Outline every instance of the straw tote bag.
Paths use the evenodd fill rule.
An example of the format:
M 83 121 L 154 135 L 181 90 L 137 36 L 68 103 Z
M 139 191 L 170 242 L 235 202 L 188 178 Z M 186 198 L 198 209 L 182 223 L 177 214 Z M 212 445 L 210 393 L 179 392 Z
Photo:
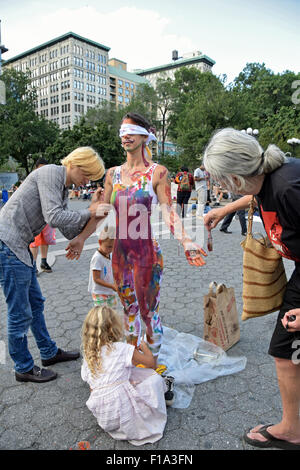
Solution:
M 262 316 L 273 312 L 279 310 L 282 304 L 287 281 L 281 254 L 275 250 L 267 237 L 263 237 L 260 233 L 260 238 L 254 238 L 252 233 L 253 215 L 255 203 L 253 196 L 248 214 L 248 227 L 246 239 L 240 243 L 244 251 L 243 258 L 243 305 L 242 320 Z

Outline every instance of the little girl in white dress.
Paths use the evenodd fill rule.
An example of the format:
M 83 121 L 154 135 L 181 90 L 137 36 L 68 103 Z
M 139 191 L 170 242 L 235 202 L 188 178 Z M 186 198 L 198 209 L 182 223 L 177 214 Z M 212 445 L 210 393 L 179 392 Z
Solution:
M 148 443 L 153 443 L 162 438 L 167 418 L 165 399 L 164 394 L 167 389 L 164 379 L 155 371 L 155 361 L 151 352 L 146 344 L 142 341 L 138 351 L 134 346 L 123 342 L 123 323 L 117 312 L 109 307 L 104 306 L 91 308 L 84 322 L 82 332 L 82 346 L 84 358 L 81 371 L 81 378 L 90 385 L 91 394 L 86 404 L 97 420 L 100 427 L 114 438 L 120 440 L 128 440 L 131 444 L 139 446 Z M 146 368 L 134 367 L 139 364 L 146 366 Z

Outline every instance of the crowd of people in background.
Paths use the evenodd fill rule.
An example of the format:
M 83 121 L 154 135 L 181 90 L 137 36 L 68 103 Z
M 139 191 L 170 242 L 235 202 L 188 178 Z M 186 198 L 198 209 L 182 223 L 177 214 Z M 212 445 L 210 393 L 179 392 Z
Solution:
M 69 199 L 77 199 L 90 200 L 97 189 L 99 187 L 101 187 L 100 183 L 96 184 L 92 182 L 84 186 L 77 187 L 73 184 L 72 188 L 69 194 Z
M 232 196 L 229 191 L 221 187 L 221 185 L 212 179 L 210 175 L 205 169 L 203 165 L 201 165 L 193 170 L 188 168 L 187 166 L 182 166 L 177 174 L 173 174 L 171 180 L 171 194 L 173 203 L 177 204 L 177 213 L 183 218 L 190 215 L 191 211 L 200 218 L 210 210 L 210 207 L 216 207 L 221 205 L 221 201 L 227 201 L 232 198 Z M 196 194 L 192 194 L 194 190 Z

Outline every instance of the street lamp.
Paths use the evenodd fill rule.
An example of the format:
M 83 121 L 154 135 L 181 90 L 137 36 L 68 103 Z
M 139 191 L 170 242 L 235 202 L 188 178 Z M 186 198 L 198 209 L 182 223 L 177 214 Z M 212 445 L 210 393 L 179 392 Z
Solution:
M 253 129 L 250 127 L 249 128 L 248 127 L 246 131 L 245 129 L 241 130 L 242 133 L 254 136 L 254 137 L 258 138 L 259 134 L 259 130 L 257 129 Z
M 292 146 L 293 150 L 293 155 L 291 156 L 295 156 L 295 147 L 300 144 L 300 139 L 296 138 L 292 138 L 287 140 L 287 143 Z

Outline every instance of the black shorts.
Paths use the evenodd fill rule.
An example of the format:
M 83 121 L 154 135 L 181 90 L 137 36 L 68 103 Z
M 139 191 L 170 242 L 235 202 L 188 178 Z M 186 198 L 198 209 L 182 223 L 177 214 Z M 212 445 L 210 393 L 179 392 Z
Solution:
M 295 263 L 295 269 L 289 281 L 288 282 L 284 297 L 283 304 L 278 315 L 277 322 L 270 344 L 269 351 L 268 351 L 271 356 L 291 360 L 293 355 L 299 346 L 300 335 L 300 331 L 294 332 L 293 333 L 286 331 L 281 322 L 281 320 L 284 316 L 286 312 L 292 309 L 300 308 L 300 263 Z

